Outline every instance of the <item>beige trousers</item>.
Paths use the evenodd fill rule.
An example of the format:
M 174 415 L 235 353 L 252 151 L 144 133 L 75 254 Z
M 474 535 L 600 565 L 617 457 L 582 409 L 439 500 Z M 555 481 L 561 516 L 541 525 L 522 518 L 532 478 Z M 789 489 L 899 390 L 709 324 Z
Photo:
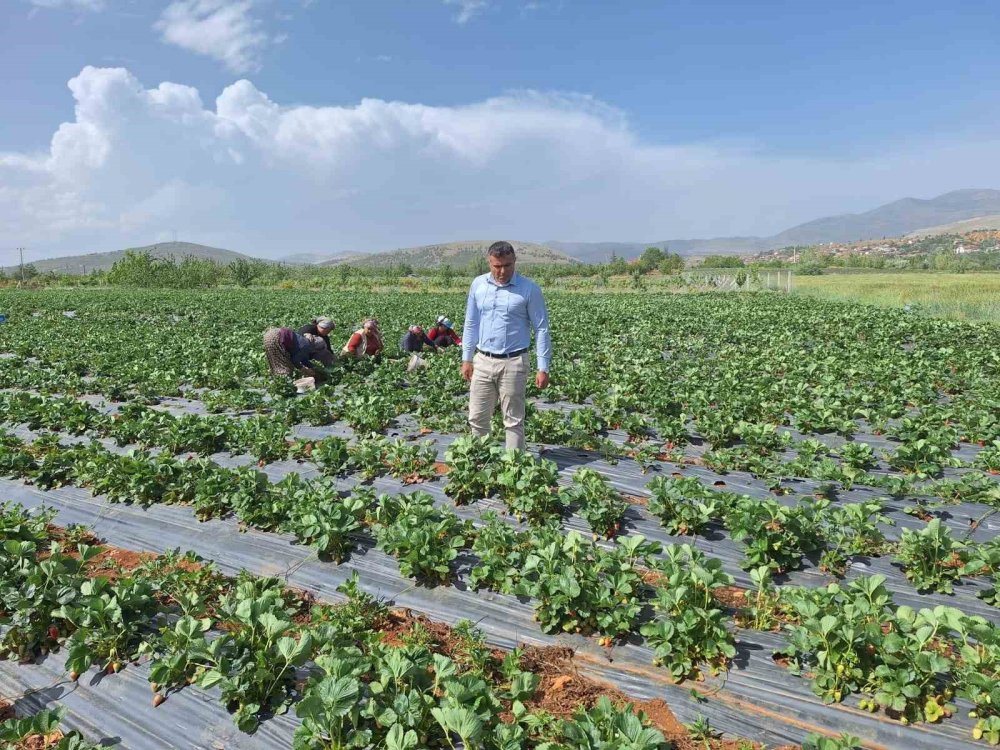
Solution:
M 525 390 L 528 371 L 529 354 L 525 352 L 519 356 L 506 359 L 489 358 L 478 353 L 474 355 L 473 365 L 474 369 L 470 389 L 469 423 L 474 435 L 482 437 L 489 434 L 492 415 L 499 399 L 506 435 L 506 448 L 524 449 Z

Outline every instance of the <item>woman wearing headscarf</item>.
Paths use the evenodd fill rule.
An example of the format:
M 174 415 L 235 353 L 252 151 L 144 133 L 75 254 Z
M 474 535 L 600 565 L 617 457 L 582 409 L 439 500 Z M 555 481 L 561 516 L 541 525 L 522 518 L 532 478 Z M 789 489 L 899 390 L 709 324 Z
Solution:
M 454 332 L 452 321 L 443 315 L 438 317 L 435 324 L 428 333 L 428 337 L 437 347 L 441 348 L 453 345 L 461 345 L 463 340 Z
M 422 352 L 425 345 L 430 347 L 432 350 L 436 348 L 435 342 L 428 337 L 421 326 L 417 325 L 411 325 L 400 341 L 400 349 L 405 353 L 418 353 Z
M 301 334 L 288 327 L 274 327 L 266 330 L 263 337 L 264 352 L 271 375 L 277 377 L 291 377 L 297 374 L 316 376 L 317 372 L 309 365 L 325 350 L 326 344 L 320 337 L 309 334 Z
M 377 319 L 367 318 L 360 328 L 354 332 L 342 350 L 342 353 L 357 358 L 361 358 L 378 355 L 383 351 L 384 347 Z
M 316 358 L 325 365 L 330 365 L 334 363 L 335 358 L 330 340 L 330 335 L 334 327 L 334 323 L 330 318 L 324 317 L 320 317 L 301 327 L 298 332 L 300 334 L 309 334 L 317 336 L 325 342 L 325 352 L 321 352 Z

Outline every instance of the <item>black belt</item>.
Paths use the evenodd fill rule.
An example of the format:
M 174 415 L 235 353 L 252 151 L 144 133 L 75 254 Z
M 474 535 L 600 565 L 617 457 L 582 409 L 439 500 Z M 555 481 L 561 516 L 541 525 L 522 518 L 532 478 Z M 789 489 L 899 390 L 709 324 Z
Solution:
M 487 352 L 477 348 L 476 352 L 488 358 L 501 359 L 507 359 L 519 356 L 528 351 L 528 348 L 524 348 L 516 351 L 504 354 Z

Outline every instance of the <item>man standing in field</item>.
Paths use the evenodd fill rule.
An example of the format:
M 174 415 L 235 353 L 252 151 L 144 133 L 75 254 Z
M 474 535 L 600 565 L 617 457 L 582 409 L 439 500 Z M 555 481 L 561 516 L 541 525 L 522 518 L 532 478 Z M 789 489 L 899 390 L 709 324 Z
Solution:
M 535 383 L 540 390 L 548 385 L 551 356 L 551 342 L 546 306 L 540 289 L 535 283 L 515 272 L 516 252 L 508 241 L 492 243 L 488 251 L 489 272 L 474 279 L 469 292 L 464 324 L 462 376 L 470 383 L 469 425 L 476 436 L 488 436 L 493 412 L 499 399 L 506 433 L 506 448 L 524 449 L 525 390 L 528 371 L 528 353 L 531 330 L 535 331 L 537 368 Z

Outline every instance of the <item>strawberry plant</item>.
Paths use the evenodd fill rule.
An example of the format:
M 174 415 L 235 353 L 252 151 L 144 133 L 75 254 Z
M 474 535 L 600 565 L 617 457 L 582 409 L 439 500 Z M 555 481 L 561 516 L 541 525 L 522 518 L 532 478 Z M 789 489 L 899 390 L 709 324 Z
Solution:
M 152 590 L 148 583 L 127 576 L 112 582 L 100 575 L 86 581 L 80 586 L 79 595 L 72 602 L 62 605 L 56 614 L 71 625 L 74 630 L 66 644 L 68 651 L 66 669 L 72 673 L 82 674 L 95 663 L 101 663 L 111 672 L 118 672 L 126 662 L 134 660 L 145 648 L 142 633 L 157 609 Z
M 79 732 L 62 733 L 58 728 L 66 713 L 66 707 L 59 707 L 55 709 L 44 709 L 30 716 L 22 718 L 13 718 L 0 722 L 0 741 L 5 748 L 42 747 L 52 750 L 97 750 L 105 745 L 88 743 Z
M 772 570 L 766 566 L 759 566 L 748 571 L 754 588 L 745 592 L 747 606 L 738 614 L 737 621 L 741 626 L 757 630 L 773 630 L 780 622 L 782 590 L 774 586 Z
M 452 512 L 435 508 L 432 496 L 421 491 L 408 495 L 383 496 L 379 499 L 375 517 L 377 523 L 375 530 L 379 548 L 398 559 L 401 575 L 437 582 L 447 581 L 451 574 L 451 564 L 465 545 L 470 526 L 461 522 Z
M 622 750 L 667 750 L 670 746 L 660 731 L 647 726 L 648 720 L 642 712 L 636 713 L 630 703 L 617 709 L 606 696 L 601 696 L 593 708 L 588 711 L 581 707 L 575 713 L 573 722 L 564 723 L 563 728 L 566 740 L 562 746 L 570 750 L 589 750 L 593 748 L 614 748 Z
M 658 545 L 646 543 L 641 536 L 621 538 L 612 550 L 608 551 L 585 539 L 574 530 L 566 536 L 544 539 L 529 554 L 513 592 L 536 599 L 536 617 L 545 632 L 599 632 L 608 640 L 622 636 L 632 629 L 641 610 L 640 596 L 642 580 L 636 566 L 641 562 L 647 562 L 658 550 Z
M 614 490 L 603 476 L 593 469 L 581 468 L 573 474 L 573 485 L 567 492 L 567 499 L 578 507 L 580 515 L 587 521 L 595 535 L 611 538 L 618 533 L 628 504 L 623 500 L 618 492 Z
M 878 653 L 883 637 L 881 625 L 891 599 L 884 587 L 885 576 L 856 579 L 845 590 L 833 583 L 825 589 L 797 597 L 786 599 L 800 623 L 790 628 L 788 647 L 779 653 L 789 658 L 792 673 L 810 672 L 810 687 L 825 703 L 838 702 L 848 695 L 863 690 L 879 662 Z
M 940 519 L 934 518 L 921 530 L 904 529 L 899 544 L 899 549 L 895 559 L 902 563 L 907 577 L 919 591 L 933 590 L 943 593 L 951 593 L 953 583 L 959 579 L 969 558 L 964 545 L 954 540 L 948 529 L 941 525 Z
M 385 454 L 385 462 L 390 474 L 394 477 L 403 480 L 404 484 L 410 484 L 429 480 L 436 476 L 434 465 L 437 455 L 436 450 L 432 441 L 424 441 L 420 443 L 411 443 L 400 439 L 387 444 Z
M 703 530 L 707 525 L 721 516 L 725 504 L 719 493 L 705 487 L 698 479 L 691 477 L 656 477 L 646 486 L 652 495 L 648 505 L 649 512 L 659 518 L 664 528 L 671 534 L 694 534 Z
M 256 730 L 261 712 L 284 713 L 295 695 L 295 670 L 312 657 L 315 645 L 310 631 L 298 631 L 298 639 L 292 637 L 293 627 L 280 585 L 275 579 L 262 579 L 258 581 L 241 580 L 219 604 L 219 617 L 235 625 L 229 631 L 210 641 L 206 639 L 200 623 L 188 624 L 184 636 L 180 636 L 181 648 L 188 649 L 194 662 L 193 671 L 197 684 L 204 688 L 219 686 L 223 700 L 233 712 L 237 726 L 246 733 Z M 190 666 L 184 665 L 181 670 L 167 671 L 171 676 L 185 673 Z
M 667 668 L 673 679 L 679 681 L 691 676 L 698 664 L 707 663 L 715 671 L 723 667 L 736 653 L 733 638 L 726 627 L 722 610 L 718 608 L 713 597 L 714 590 L 732 583 L 732 578 L 722 571 L 721 561 L 707 556 L 689 545 L 672 545 L 666 549 L 666 557 L 656 561 L 654 568 L 660 575 L 656 584 L 656 595 L 652 604 L 657 617 L 641 626 L 640 631 L 655 652 L 655 663 Z
M 444 492 L 458 504 L 464 504 L 492 495 L 496 488 L 494 477 L 497 462 L 502 451 L 487 437 L 462 436 L 455 440 L 445 452 L 445 460 L 449 468 L 448 479 Z
M 861 442 L 847 442 L 840 447 L 837 452 L 844 464 L 851 468 L 863 470 L 874 468 L 877 464 L 877 459 L 873 449 L 869 444 Z
M 363 481 L 370 481 L 386 473 L 387 469 L 385 458 L 389 440 L 380 436 L 363 438 L 349 448 L 350 464 L 353 469 L 358 471 Z
M 543 534 L 549 533 L 553 536 L 561 533 L 557 530 L 549 532 L 543 529 L 532 533 L 518 531 L 502 520 L 494 512 L 487 512 L 482 515 L 483 525 L 477 529 L 471 550 L 478 557 L 478 562 L 470 573 L 470 584 L 476 588 L 486 588 L 503 593 L 512 593 L 520 580 L 525 562 L 533 546 Z
M 286 457 L 288 450 L 287 441 L 288 427 L 284 422 L 265 416 L 254 416 L 241 420 L 237 420 L 229 430 L 228 441 L 228 448 L 234 455 L 243 453 L 248 454 L 261 461 L 270 462 Z
M 825 514 L 829 506 L 829 501 L 805 499 L 793 507 L 788 507 L 771 500 L 760 500 L 746 497 L 738 499 L 729 509 L 726 520 L 727 525 L 734 539 L 745 541 L 745 558 L 741 565 L 746 569 L 764 565 L 779 573 L 798 567 L 804 554 L 820 548 L 822 539 L 821 526 Z
M 847 733 L 843 733 L 836 737 L 831 737 L 810 733 L 803 742 L 802 746 L 802 750 L 864 750 L 862 740 Z
M 975 740 L 984 739 L 992 745 L 1000 744 L 1000 633 L 996 626 L 980 618 L 963 618 L 958 648 L 960 657 L 957 661 L 955 683 L 958 687 L 958 695 L 973 703 L 973 709 L 968 715 L 976 721 L 971 734 Z
M 36 541 L 5 537 L 0 553 L 0 622 L 5 628 L 0 644 L 0 656 L 30 659 L 39 653 L 55 647 L 57 642 L 72 631 L 72 624 L 56 614 L 61 607 L 70 605 L 78 599 L 83 580 L 82 567 L 99 552 L 96 548 L 85 545 L 78 545 L 78 559 L 65 554 L 58 545 L 52 544 L 45 559 L 39 559 Z
M 979 452 L 974 461 L 975 465 L 993 474 L 1000 474 L 1000 438 L 992 441 L 990 445 Z
M 520 520 L 525 518 L 535 524 L 562 512 L 562 495 L 557 491 L 558 468 L 554 462 L 543 459 L 537 460 L 523 451 L 509 450 L 504 453 L 497 464 L 495 478 L 501 498 L 510 513 Z
M 371 502 L 371 497 L 367 493 L 357 492 L 345 498 L 339 496 L 334 486 L 321 482 L 312 482 L 293 494 L 289 507 L 289 515 L 283 526 L 301 542 L 315 547 L 322 558 L 341 562 L 346 558 L 354 543 L 351 536 L 363 528 L 363 523 Z
M 820 558 L 820 568 L 832 572 L 838 576 L 844 576 L 848 559 L 853 556 L 862 555 L 877 556 L 887 551 L 889 546 L 883 533 L 877 524 L 895 525 L 893 521 L 882 513 L 883 507 L 881 502 L 874 500 L 858 503 L 850 503 L 830 508 L 827 512 L 826 527 L 824 533 L 827 545 Z
M 338 476 L 344 474 L 348 469 L 351 460 L 347 442 L 344 438 L 336 437 L 329 437 L 315 443 L 311 443 L 312 447 L 307 457 L 314 462 L 318 464 L 322 472 L 330 476 Z

